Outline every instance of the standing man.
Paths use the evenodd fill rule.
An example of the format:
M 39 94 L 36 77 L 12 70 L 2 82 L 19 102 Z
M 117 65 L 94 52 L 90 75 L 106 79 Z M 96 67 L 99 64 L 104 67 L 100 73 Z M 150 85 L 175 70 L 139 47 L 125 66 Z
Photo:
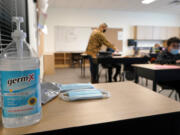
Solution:
M 105 23 L 104 23 L 100 25 L 98 29 L 95 29 L 92 33 L 90 37 L 86 51 L 87 55 L 88 53 L 90 64 L 91 78 L 91 82 L 94 83 L 98 83 L 99 80 L 97 79 L 99 78 L 98 75 L 98 66 L 97 55 L 99 52 L 102 46 L 103 45 L 108 46 L 106 47 L 111 48 L 116 51 L 117 51 L 117 50 L 114 45 L 111 44 L 106 38 L 104 34 L 106 31 L 108 27 L 109 26 Z

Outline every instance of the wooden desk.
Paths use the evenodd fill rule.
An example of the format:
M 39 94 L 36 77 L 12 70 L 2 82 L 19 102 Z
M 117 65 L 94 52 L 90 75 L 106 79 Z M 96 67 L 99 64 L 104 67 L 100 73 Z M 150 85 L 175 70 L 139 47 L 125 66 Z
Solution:
M 170 65 L 166 65 L 150 64 L 134 64 L 131 66 L 135 67 L 136 76 L 135 81 L 135 83 L 138 83 L 139 81 L 139 76 L 149 79 L 153 81 L 153 90 L 156 91 L 157 91 L 157 85 L 158 81 L 164 82 L 167 81 L 180 81 L 180 66 Z
M 108 64 L 112 63 L 116 63 L 129 64 L 135 64 L 144 63 L 148 63 L 146 62 L 150 59 L 143 57 L 130 57 L 118 56 L 115 56 L 111 57 L 106 57 L 108 58 L 104 57 L 100 57 L 98 58 L 98 62 L 99 64 L 103 64 L 108 63 Z
M 147 63 L 149 59 L 147 57 L 131 56 L 115 56 L 111 57 L 99 57 L 98 60 L 98 64 L 107 65 L 108 63 L 108 67 L 110 65 L 118 64 L 122 64 L 124 66 L 124 70 L 128 69 L 127 68 L 127 67 L 131 67 L 132 64 L 142 64 Z M 123 79 L 124 81 L 124 76 Z M 98 76 L 99 78 L 99 75 Z
M 122 83 L 113 83 L 99 84 L 95 85 L 96 88 L 103 89 L 107 90 L 111 92 L 111 97 L 107 99 L 97 100 L 93 100 L 74 102 L 65 102 L 57 98 L 51 102 L 43 106 L 43 116 L 42 120 L 38 124 L 26 127 L 14 129 L 6 129 L 2 127 L 2 123 L 0 126 L 0 135 L 13 135 L 33 133 L 52 131 L 52 134 L 56 132 L 63 134 L 68 133 L 66 134 L 80 133 L 84 134 L 88 132 L 89 133 L 95 133 L 104 131 L 108 133 L 112 133 L 112 130 L 116 130 L 121 133 L 124 129 L 128 134 L 128 132 L 143 131 L 142 128 L 149 130 L 148 132 L 153 132 L 157 133 L 157 130 L 150 130 L 153 128 L 157 128 L 162 133 L 161 125 L 165 126 L 166 130 L 163 130 L 167 133 L 169 129 L 168 128 L 174 125 L 174 120 L 179 120 L 178 116 L 180 115 L 180 103 L 156 93 L 148 90 L 148 89 L 131 82 L 124 82 Z M 160 125 L 158 120 L 163 120 L 163 122 Z

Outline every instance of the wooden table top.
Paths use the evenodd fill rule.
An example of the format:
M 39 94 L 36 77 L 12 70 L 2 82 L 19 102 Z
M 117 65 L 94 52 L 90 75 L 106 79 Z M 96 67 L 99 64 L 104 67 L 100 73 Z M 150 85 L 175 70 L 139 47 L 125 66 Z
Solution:
M 174 65 L 167 65 L 153 64 L 132 64 L 133 67 L 137 67 L 149 69 L 154 70 L 167 70 L 176 69 L 180 69 L 180 66 Z
M 162 95 L 156 93 L 148 89 L 138 85 L 131 82 L 125 82 L 121 83 L 114 83 L 98 84 L 94 86 L 97 88 L 107 90 L 111 93 L 111 97 L 107 99 L 95 100 L 82 101 L 74 102 L 65 102 L 59 99 L 58 97 L 54 100 L 43 106 L 43 116 L 41 121 L 37 124 L 31 126 L 13 129 L 6 129 L 2 127 L 2 122 L 0 122 L 0 135 L 14 135 L 32 133 L 42 132 L 73 127 L 77 127 L 81 126 L 97 124 L 115 121 L 127 120 L 128 119 L 137 118 L 155 115 L 176 112 L 180 112 L 180 103 L 177 102 Z

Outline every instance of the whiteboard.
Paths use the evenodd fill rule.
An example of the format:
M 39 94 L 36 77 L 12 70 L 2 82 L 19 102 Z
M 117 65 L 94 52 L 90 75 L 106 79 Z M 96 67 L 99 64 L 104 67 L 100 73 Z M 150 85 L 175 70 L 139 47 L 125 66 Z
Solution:
M 92 32 L 92 28 L 90 27 L 78 27 L 60 26 L 55 26 L 55 52 L 84 52 L 86 50 L 90 36 Z

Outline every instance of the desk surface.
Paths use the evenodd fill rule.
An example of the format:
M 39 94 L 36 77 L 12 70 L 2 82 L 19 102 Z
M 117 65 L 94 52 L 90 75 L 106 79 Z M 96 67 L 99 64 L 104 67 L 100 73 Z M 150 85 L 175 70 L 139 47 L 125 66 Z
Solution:
M 7 129 L 3 128 L 0 122 L 0 135 L 11 135 L 32 133 L 48 131 L 59 129 L 89 125 L 108 122 L 125 120 L 129 119 L 142 117 L 175 112 L 180 112 L 180 103 L 161 95 L 151 91 L 148 89 L 138 85 L 131 82 L 124 82 L 120 83 L 98 84 L 94 86 L 97 88 L 104 89 L 111 92 L 111 98 L 107 99 L 99 100 L 95 100 L 72 102 L 65 102 L 57 98 L 51 102 L 43 106 L 43 117 L 39 124 L 31 126 L 21 128 L 13 129 Z
M 86 53 L 82 53 L 79 55 L 84 56 L 88 56 Z
M 116 58 L 114 59 L 119 58 L 145 58 L 141 56 L 125 56 L 113 55 L 112 58 Z M 82 53 L 81 56 L 85 57 L 88 56 L 86 53 Z
M 167 65 L 153 64 L 134 64 L 131 66 L 135 67 L 144 68 L 154 70 L 167 70 L 180 69 L 180 66 L 172 65 Z

